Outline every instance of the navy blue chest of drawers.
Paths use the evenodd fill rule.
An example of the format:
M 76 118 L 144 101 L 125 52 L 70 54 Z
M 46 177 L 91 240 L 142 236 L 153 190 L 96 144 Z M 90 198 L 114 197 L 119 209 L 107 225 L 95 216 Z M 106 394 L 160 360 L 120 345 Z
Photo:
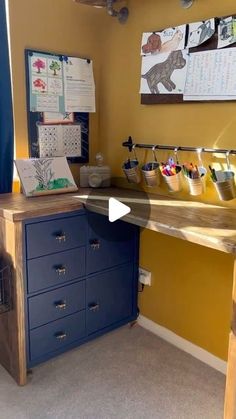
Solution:
M 139 231 L 139 227 L 120 221 L 111 224 L 105 216 L 89 212 L 83 209 L 76 212 L 31 219 L 24 222 L 24 254 L 26 302 L 26 332 L 27 366 L 29 368 L 111 330 L 132 321 L 137 318 L 137 294 Z

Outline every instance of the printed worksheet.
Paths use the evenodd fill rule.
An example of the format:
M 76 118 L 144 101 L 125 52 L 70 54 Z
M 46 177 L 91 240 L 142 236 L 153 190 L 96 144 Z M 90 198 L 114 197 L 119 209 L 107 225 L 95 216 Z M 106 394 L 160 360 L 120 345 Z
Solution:
M 151 32 L 143 33 L 142 40 L 141 51 L 141 55 L 153 55 L 161 53 L 166 53 L 177 50 L 183 50 L 185 47 L 185 43 L 186 25 L 182 25 L 174 28 L 169 28 L 159 32 Z
M 34 110 L 38 112 L 43 112 L 46 110 L 45 109 L 49 112 L 58 112 L 59 110 L 59 100 L 58 96 L 53 95 L 49 95 L 45 94 L 46 95 L 37 95 L 35 98 L 35 106 Z
M 180 51 L 173 51 L 169 53 L 152 56 L 142 57 L 142 67 L 141 74 L 140 93 L 143 94 L 183 94 L 186 80 L 187 65 L 188 59 L 188 50 L 184 50 Z
M 236 95 L 236 48 L 227 48 L 229 49 L 204 51 L 190 54 L 187 72 L 185 89 L 184 90 L 184 100 L 194 100 L 199 100 L 199 97 L 204 98 L 207 100 L 221 100 L 222 96 L 226 100 L 232 100 Z
M 38 139 L 39 145 L 40 157 L 54 157 L 61 156 L 72 157 L 76 157 L 81 156 L 81 124 L 63 125 L 50 125 L 38 124 Z
M 31 52 L 28 60 L 30 100 L 30 112 L 46 112 L 60 114 L 70 114 L 74 112 L 95 112 L 95 86 L 93 74 L 93 64 L 90 60 L 73 57 L 54 55 L 38 52 Z
M 64 76 L 65 112 L 95 112 L 95 86 L 93 74 L 93 66 L 92 61 L 88 62 L 86 59 L 82 59 L 73 57 L 68 57 L 68 59 L 63 62 Z

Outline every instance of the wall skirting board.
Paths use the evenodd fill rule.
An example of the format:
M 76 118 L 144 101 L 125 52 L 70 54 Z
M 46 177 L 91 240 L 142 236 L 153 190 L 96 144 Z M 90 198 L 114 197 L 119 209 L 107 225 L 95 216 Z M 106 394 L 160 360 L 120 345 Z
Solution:
M 164 340 L 168 342 L 182 350 L 190 354 L 194 357 L 210 366 L 224 374 L 226 374 L 227 362 L 224 361 L 198 346 L 188 341 L 162 326 L 161 326 L 145 317 L 145 316 L 140 315 L 138 319 L 138 324 L 142 327 L 148 330 Z

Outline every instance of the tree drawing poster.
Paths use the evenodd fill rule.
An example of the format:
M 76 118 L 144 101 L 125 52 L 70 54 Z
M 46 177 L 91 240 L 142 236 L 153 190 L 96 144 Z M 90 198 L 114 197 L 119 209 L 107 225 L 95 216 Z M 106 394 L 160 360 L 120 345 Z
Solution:
M 143 56 L 142 59 L 141 79 L 140 88 L 140 93 L 145 94 L 183 94 L 185 86 L 188 60 L 188 50 L 178 50 L 150 56 Z
M 92 60 L 87 59 L 41 52 L 28 50 L 28 76 L 30 112 L 44 112 L 62 114 L 76 112 L 95 112 L 95 86 L 93 74 L 93 64 Z
M 24 159 L 15 160 L 16 167 L 21 183 L 24 194 L 29 197 L 43 195 L 61 193 L 76 191 L 78 189 L 76 185 L 69 167 L 66 157 L 58 157 L 54 158 Z
M 33 53 L 29 61 L 30 104 L 30 110 L 40 112 L 46 111 L 49 112 L 59 112 L 64 110 L 63 74 L 63 68 L 62 63 L 59 58 L 59 56 L 54 56 L 41 53 Z

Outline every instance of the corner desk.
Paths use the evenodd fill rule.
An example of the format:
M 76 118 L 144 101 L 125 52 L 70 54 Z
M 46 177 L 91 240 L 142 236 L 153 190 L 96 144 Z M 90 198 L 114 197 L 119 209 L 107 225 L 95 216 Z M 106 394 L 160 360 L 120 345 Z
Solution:
M 236 419 L 236 213 L 235 209 L 200 203 L 187 201 L 151 194 L 145 200 L 141 192 L 118 188 L 96 189 L 91 195 L 89 189 L 81 189 L 76 193 L 30 198 L 26 198 L 20 194 L 5 194 L 0 196 L 0 256 L 11 263 L 14 275 L 12 284 L 13 298 L 13 309 L 0 316 L 0 362 L 20 385 L 27 384 L 27 369 L 51 357 L 47 354 L 48 344 L 54 354 L 61 353 L 50 339 L 55 330 L 53 326 L 59 320 L 49 309 L 40 311 L 36 308 L 48 303 L 52 294 L 59 312 L 65 308 L 65 301 L 60 299 L 60 295 L 53 276 L 47 277 L 47 267 L 51 262 L 55 268 L 56 278 L 65 277 L 65 268 L 57 261 L 57 254 L 47 238 L 53 223 L 53 229 L 59 233 L 53 238 L 62 249 L 66 264 L 68 251 L 73 264 L 71 270 L 76 272 L 69 280 L 66 290 L 71 305 L 77 305 L 74 309 L 60 320 L 61 331 L 58 335 L 53 335 L 57 342 L 64 341 L 63 322 L 71 317 L 70 334 L 73 338 L 66 348 L 68 349 L 86 341 L 88 335 L 96 336 L 128 322 L 135 320 L 137 316 L 138 240 L 138 228 L 143 227 L 207 247 L 235 255 L 232 300 L 233 304 L 232 327 L 229 337 L 229 345 L 224 414 L 224 419 Z M 98 218 L 98 224 L 104 226 L 115 240 L 105 245 L 103 256 L 93 251 L 99 248 L 100 242 L 91 231 L 91 226 L 85 233 L 85 213 Z M 108 200 L 111 196 L 130 206 L 131 212 L 120 221 L 112 223 L 119 228 L 111 227 L 105 216 L 108 216 Z M 57 230 L 58 220 L 65 222 L 71 233 L 72 241 L 67 252 L 67 243 L 63 234 L 63 226 Z M 131 240 L 126 249 L 123 242 L 116 239 L 116 234 L 124 229 Z M 93 319 L 93 315 L 100 308 L 96 300 L 97 292 L 101 301 L 105 301 L 109 308 Z M 116 282 L 110 291 L 111 277 Z M 74 302 L 74 295 L 82 296 L 78 301 Z M 42 256 L 44 262 L 40 266 L 39 261 Z M 84 311 L 84 300 L 88 306 Z M 72 255 L 74 249 L 77 249 L 76 255 Z M 47 320 L 48 310 L 51 317 Z M 73 325 L 82 325 L 79 329 Z M 107 324 L 107 317 L 112 319 Z M 125 278 L 121 286 L 120 281 Z M 86 248 L 86 239 L 89 244 Z M 40 275 L 42 268 L 44 273 Z

